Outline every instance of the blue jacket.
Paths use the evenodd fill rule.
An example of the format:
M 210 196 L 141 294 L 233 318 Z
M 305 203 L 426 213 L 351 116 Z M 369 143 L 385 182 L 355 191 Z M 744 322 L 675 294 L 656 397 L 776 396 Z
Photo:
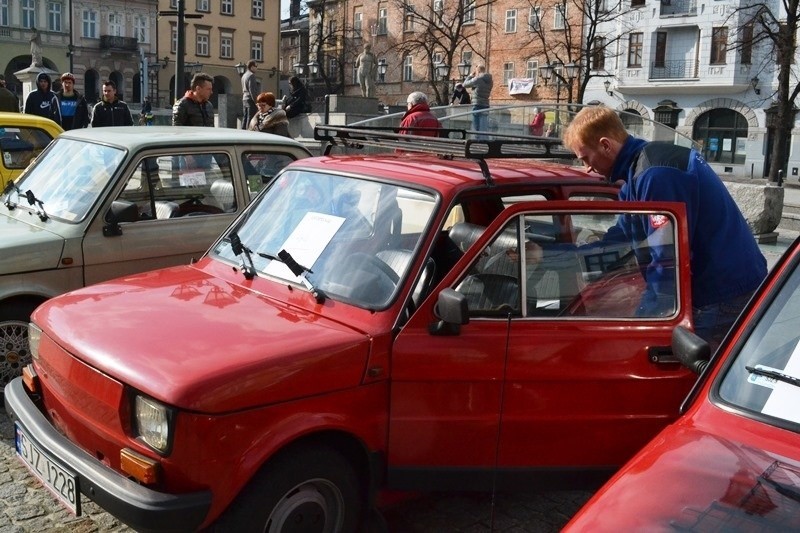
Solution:
M 686 206 L 689 234 L 693 307 L 699 307 L 722 302 L 755 290 L 767 274 L 766 261 L 737 205 L 721 180 L 697 151 L 665 142 L 649 142 L 629 136 L 618 156 L 611 173 L 611 181 L 624 180 L 624 184 L 619 193 L 620 201 L 648 201 L 683 202 Z M 660 256 L 665 248 L 651 247 L 650 261 L 643 264 L 649 291 L 659 291 L 659 283 L 668 279 L 673 274 L 665 272 L 663 265 L 672 258 Z M 629 238 L 638 242 L 651 235 L 656 229 L 650 217 L 621 217 L 615 229 Z

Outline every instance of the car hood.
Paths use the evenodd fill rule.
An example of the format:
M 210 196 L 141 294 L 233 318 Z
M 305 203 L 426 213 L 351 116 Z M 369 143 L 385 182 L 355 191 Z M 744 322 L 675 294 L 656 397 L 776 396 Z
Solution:
M 363 376 L 370 345 L 367 335 L 315 314 L 268 298 L 247 288 L 212 277 L 190 265 L 150 272 L 95 285 L 51 299 L 34 312 L 33 320 L 62 348 L 101 372 L 154 398 L 180 408 L 209 413 L 225 412 L 289 400 L 358 386 Z M 66 372 L 61 372 L 63 379 L 71 379 Z
M 564 531 L 742 531 L 798 530 L 800 526 L 800 461 L 779 454 L 770 452 L 684 424 L 678 424 L 667 428 L 595 495 L 566 527 Z
M 64 247 L 64 239 L 60 236 L 49 231 L 27 223 L 19 218 L 2 213 L 0 217 L 0 245 L 2 249 L 0 256 L 0 274 L 7 274 L 56 268 L 59 263 Z

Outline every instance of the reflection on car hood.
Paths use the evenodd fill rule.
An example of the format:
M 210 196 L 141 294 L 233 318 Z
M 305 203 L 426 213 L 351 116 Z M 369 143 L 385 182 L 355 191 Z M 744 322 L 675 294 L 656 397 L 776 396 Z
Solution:
M 33 320 L 64 349 L 100 371 L 155 398 L 179 407 L 208 413 L 229 411 L 273 403 L 359 385 L 364 371 L 369 345 L 366 336 L 322 317 L 266 298 L 246 288 L 215 279 L 189 265 L 145 273 L 88 287 L 50 300 L 36 311 Z
M 800 461 L 751 447 L 739 442 L 701 431 L 686 424 L 678 424 L 667 428 L 632 462 L 595 496 L 567 527 L 565 531 L 796 531 L 800 529 Z
M 27 223 L 17 218 L 0 213 L 0 245 L 2 249 L 0 256 L 0 275 L 57 268 L 63 251 L 64 239 L 56 234 Z

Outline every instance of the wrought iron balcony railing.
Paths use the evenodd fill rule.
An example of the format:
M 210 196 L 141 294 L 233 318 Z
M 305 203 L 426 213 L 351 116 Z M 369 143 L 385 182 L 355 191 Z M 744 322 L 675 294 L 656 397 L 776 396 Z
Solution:
M 667 79 L 694 78 L 698 78 L 698 63 L 694 60 L 666 60 L 661 62 L 653 62 L 650 74 L 650 79 Z
M 660 16 L 693 16 L 697 15 L 697 0 L 661 0 L 660 11 Z
M 136 51 L 139 43 L 135 37 L 124 37 L 109 35 L 100 35 L 100 49 L 105 50 L 113 50 Z

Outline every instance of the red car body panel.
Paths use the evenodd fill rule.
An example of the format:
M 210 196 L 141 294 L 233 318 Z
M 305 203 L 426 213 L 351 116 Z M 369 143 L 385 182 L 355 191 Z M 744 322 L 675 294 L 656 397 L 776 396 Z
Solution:
M 770 292 L 779 290 L 791 267 L 796 268 L 800 245 L 799 239 L 786 253 L 767 279 L 711 364 L 687 411 L 674 423 L 666 427 L 605 484 L 571 520 L 564 531 L 664 531 L 668 530 L 705 531 L 797 531 L 800 527 L 800 433 L 782 427 L 714 400 L 713 389 L 727 362 L 740 348 L 737 344 L 750 330 L 750 323 L 759 318 L 759 310 L 769 302 Z

